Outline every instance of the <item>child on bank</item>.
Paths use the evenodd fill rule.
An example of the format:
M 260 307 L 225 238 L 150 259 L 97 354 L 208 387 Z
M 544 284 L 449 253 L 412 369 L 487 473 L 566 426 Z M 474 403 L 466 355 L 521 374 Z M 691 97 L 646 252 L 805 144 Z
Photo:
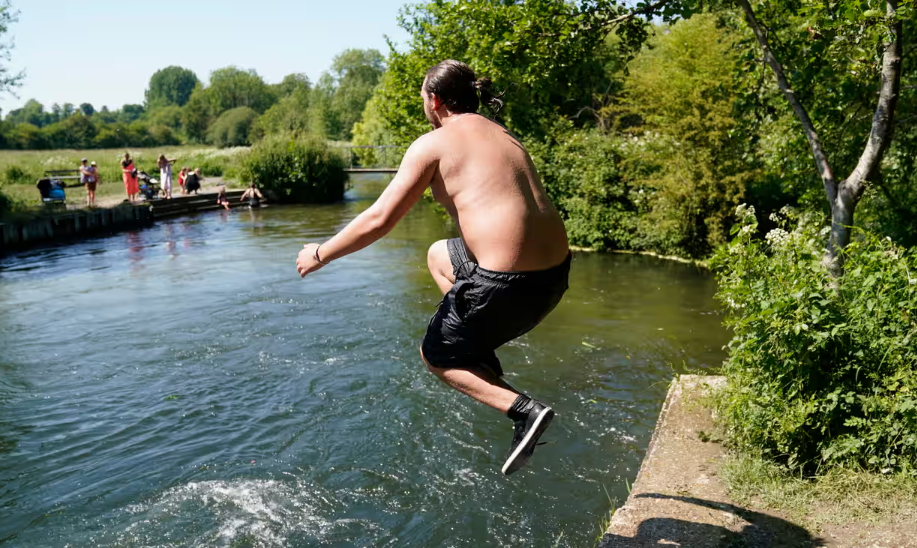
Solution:
M 178 175 L 178 183 L 180 186 L 180 194 L 185 196 L 185 189 L 184 185 L 186 176 L 187 176 L 189 169 L 188 167 L 182 167 Z
M 227 197 L 225 187 L 220 187 L 217 199 L 217 204 L 218 204 L 224 207 L 224 209 L 229 210 L 230 208 L 230 203 Z

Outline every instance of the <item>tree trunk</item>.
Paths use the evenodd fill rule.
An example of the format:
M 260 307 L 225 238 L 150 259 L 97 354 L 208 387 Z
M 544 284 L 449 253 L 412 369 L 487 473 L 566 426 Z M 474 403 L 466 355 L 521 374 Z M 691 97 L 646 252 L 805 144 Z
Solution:
M 878 103 L 874 114 L 869 138 L 856 167 L 850 175 L 838 184 L 834 178 L 830 165 L 813 123 L 805 109 L 790 87 L 782 66 L 771 50 L 766 33 L 760 25 L 748 0 L 736 0 L 764 53 L 764 58 L 776 76 L 777 82 L 801 123 L 811 149 L 815 163 L 823 181 L 831 212 L 832 221 L 830 238 L 825 258 L 829 268 L 836 277 L 843 273 L 843 250 L 850 242 L 855 207 L 863 193 L 869 176 L 878 173 L 881 160 L 891 140 L 893 131 L 893 119 L 899 94 L 902 51 L 902 23 L 897 14 L 897 0 L 886 0 L 886 17 L 894 22 L 889 28 L 891 40 L 886 42 L 882 60 L 881 83 Z
M 841 251 L 850 243 L 850 231 L 853 225 L 853 213 L 870 177 L 875 178 L 880 171 L 880 163 L 893 135 L 893 119 L 899 94 L 902 53 L 902 24 L 900 19 L 896 19 L 889 29 L 892 38 L 891 42 L 886 42 L 882 60 L 881 83 L 878 102 L 873 118 L 869 139 L 855 169 L 840 185 L 836 198 L 831 204 L 832 214 L 832 224 L 830 240 L 826 258 L 832 271 L 839 275 L 843 269 L 843 255 Z M 886 0 L 886 13 L 889 18 L 896 18 L 897 0 Z

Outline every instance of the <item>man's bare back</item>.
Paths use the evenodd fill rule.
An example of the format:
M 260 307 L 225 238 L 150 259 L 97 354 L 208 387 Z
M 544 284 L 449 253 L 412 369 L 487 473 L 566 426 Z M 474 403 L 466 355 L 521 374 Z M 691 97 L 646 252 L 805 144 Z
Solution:
M 437 160 L 431 183 L 434 198 L 444 206 L 456 222 L 467 246 L 482 267 L 499 271 L 530 271 L 541 270 L 560 264 L 569 253 L 565 228 L 559 215 L 547 197 L 531 158 L 519 141 L 504 127 L 480 115 L 468 113 L 457 117 L 449 123 L 425 136 L 424 146 Z

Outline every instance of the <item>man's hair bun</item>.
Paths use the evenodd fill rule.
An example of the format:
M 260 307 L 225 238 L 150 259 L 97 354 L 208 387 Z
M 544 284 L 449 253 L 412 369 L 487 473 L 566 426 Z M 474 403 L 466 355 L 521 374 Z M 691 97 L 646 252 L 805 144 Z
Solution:
M 492 80 L 486 77 L 476 80 L 473 85 L 476 89 L 481 90 L 490 90 L 493 84 Z

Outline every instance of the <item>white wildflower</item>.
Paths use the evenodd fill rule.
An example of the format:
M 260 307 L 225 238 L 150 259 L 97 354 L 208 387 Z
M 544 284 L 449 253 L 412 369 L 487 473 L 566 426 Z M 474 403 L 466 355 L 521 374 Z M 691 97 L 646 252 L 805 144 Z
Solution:
M 786 243 L 791 240 L 791 234 L 785 230 L 780 228 L 769 231 L 765 236 L 766 241 L 773 246 L 781 245 Z

